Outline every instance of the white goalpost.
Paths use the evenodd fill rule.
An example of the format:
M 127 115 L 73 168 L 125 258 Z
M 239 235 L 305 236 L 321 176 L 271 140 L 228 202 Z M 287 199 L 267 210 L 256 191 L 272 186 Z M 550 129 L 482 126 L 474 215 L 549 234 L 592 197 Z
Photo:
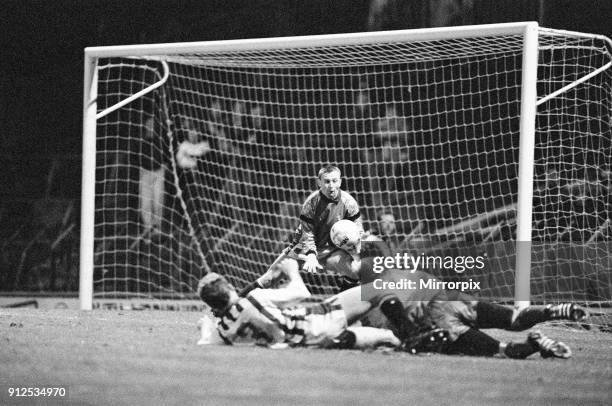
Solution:
M 603 314 L 612 302 L 612 197 L 612 42 L 604 36 L 548 29 L 529 22 L 472 26 L 283 38 L 85 48 L 80 294 L 82 309 L 91 309 L 94 298 L 190 299 L 199 278 L 212 268 L 226 275 L 238 288 L 255 279 L 275 259 L 297 223 L 300 205 L 314 188 L 316 170 L 327 161 L 341 166 L 345 188 L 359 200 L 366 226 L 376 231 L 376 216 L 392 212 L 398 225 L 390 238 L 397 243 L 395 249 L 418 254 L 485 255 L 488 264 L 481 273 L 441 274 L 445 278 L 469 277 L 481 282 L 480 296 L 521 307 L 533 302 L 578 301 Z M 314 294 L 331 294 L 340 287 L 335 274 L 303 275 Z M 594 324 L 610 323 L 606 315 Z

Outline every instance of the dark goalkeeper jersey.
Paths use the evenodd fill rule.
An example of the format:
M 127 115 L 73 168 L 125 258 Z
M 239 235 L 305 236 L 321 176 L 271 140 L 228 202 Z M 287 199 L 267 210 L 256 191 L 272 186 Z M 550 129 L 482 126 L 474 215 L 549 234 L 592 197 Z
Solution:
M 394 296 L 402 302 L 406 314 L 411 321 L 418 325 L 426 321 L 428 314 L 428 309 L 432 301 L 448 301 L 448 293 L 443 289 L 435 288 L 428 288 L 427 281 L 436 279 L 433 275 L 420 271 L 411 272 L 404 270 L 391 269 L 385 271 L 377 276 L 375 281 L 361 286 L 363 299 L 373 302 L 374 308 L 363 319 L 364 324 L 375 327 L 393 329 L 386 318 L 380 311 L 378 305 L 388 298 Z
M 300 219 L 303 232 L 300 243 L 305 254 L 311 251 L 318 252 L 333 246 L 329 235 L 331 227 L 339 220 L 346 219 L 353 221 L 361 227 L 360 213 L 358 205 L 355 199 L 348 192 L 341 191 L 337 200 L 328 199 L 322 192 L 318 191 L 311 194 L 306 200 L 302 208 L 300 215 Z

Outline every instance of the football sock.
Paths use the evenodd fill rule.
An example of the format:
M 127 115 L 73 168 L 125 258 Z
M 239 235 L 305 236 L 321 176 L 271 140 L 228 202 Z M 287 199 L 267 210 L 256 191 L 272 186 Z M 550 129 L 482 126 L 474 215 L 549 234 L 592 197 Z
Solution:
M 540 349 L 529 342 L 525 342 L 517 343 L 511 342 L 506 344 L 504 349 L 503 349 L 502 353 L 509 358 L 518 359 L 523 359 L 534 353 Z
M 469 330 L 459 336 L 458 339 L 450 344 L 447 351 L 450 353 L 478 356 L 493 356 L 499 352 L 500 348 L 500 342 L 486 334 L 476 329 L 470 328 Z
M 548 312 L 547 307 L 543 306 L 528 306 L 520 311 L 515 317 L 511 325 L 511 329 L 517 331 L 521 331 L 529 328 L 539 323 L 546 321 L 550 319 Z
M 477 324 L 479 328 L 497 328 L 518 331 L 525 330 L 537 324 L 556 318 L 564 318 L 571 319 L 570 305 L 546 306 L 529 306 L 516 313 L 511 309 L 500 305 L 483 302 L 479 302 L 476 306 L 477 318 Z
M 512 324 L 513 310 L 507 307 L 496 304 L 479 301 L 476 306 L 477 322 L 477 328 L 491 328 L 510 329 Z
M 385 299 L 380 305 L 380 309 L 397 331 L 400 339 L 406 338 L 410 333 L 411 330 L 415 330 L 415 326 L 408 318 L 405 310 L 400 300 L 395 296 Z

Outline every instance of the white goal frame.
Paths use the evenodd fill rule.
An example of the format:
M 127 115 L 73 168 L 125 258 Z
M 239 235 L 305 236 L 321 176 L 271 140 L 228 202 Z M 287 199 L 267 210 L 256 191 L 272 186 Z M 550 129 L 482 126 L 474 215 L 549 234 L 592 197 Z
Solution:
M 84 51 L 83 151 L 80 264 L 80 276 L 79 293 L 81 310 L 92 310 L 93 301 L 95 185 L 96 165 L 96 125 L 97 119 L 145 94 L 163 84 L 164 78 L 152 86 L 137 93 L 102 112 L 97 112 L 97 58 L 140 56 L 163 53 L 168 55 L 195 52 L 271 50 L 294 48 L 342 45 L 361 45 L 378 43 L 411 42 L 503 35 L 523 35 L 520 127 L 517 220 L 515 286 L 515 307 L 523 307 L 530 303 L 524 299 L 530 297 L 530 279 L 531 257 L 530 244 L 532 232 L 532 215 L 534 160 L 534 146 L 537 106 L 545 100 L 537 101 L 538 45 L 539 25 L 535 22 L 519 22 L 513 23 L 376 32 L 259 39 L 119 46 L 89 47 Z M 563 32 L 574 36 L 603 38 L 609 42 L 606 37 L 588 34 Z M 574 83 L 554 93 L 566 91 L 578 83 Z

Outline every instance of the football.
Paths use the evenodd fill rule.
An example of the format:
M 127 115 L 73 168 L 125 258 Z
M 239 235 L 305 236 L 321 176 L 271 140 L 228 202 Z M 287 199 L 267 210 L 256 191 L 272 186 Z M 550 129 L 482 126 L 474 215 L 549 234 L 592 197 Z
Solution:
M 348 220 L 338 220 L 332 227 L 330 231 L 330 237 L 333 244 L 339 248 L 350 250 L 359 244 L 361 235 L 359 226 L 352 221 Z

